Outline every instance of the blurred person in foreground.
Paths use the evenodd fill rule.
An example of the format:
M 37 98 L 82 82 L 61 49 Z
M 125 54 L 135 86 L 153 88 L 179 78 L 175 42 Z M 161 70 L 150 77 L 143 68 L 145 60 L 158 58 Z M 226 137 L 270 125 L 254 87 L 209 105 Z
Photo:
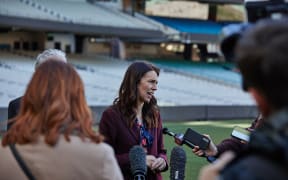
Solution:
M 52 58 L 38 66 L 30 82 L 23 97 L 19 113 L 15 118 L 15 122 L 8 132 L 7 131 L 2 140 L 2 145 L 0 149 L 1 158 L 0 165 L 0 169 L 1 179 L 26 179 L 24 172 L 13 156 L 13 146 L 17 150 L 29 171 L 35 179 L 47 180 L 54 179 L 61 179 L 65 180 L 78 179 L 108 179 L 123 179 L 120 169 L 118 165 L 112 148 L 108 145 L 102 142 L 103 137 L 92 129 L 92 114 L 86 102 L 83 83 L 80 77 L 72 66 Z
M 206 157 L 209 162 L 213 162 L 223 153 L 227 151 L 232 151 L 236 154 L 240 153 L 247 148 L 247 141 L 241 140 L 237 138 L 233 137 L 227 138 L 221 141 L 219 144 L 215 145 L 212 139 L 208 134 L 203 134 L 210 139 L 210 144 L 207 150 L 200 150 L 199 146 L 195 146 L 192 151 L 195 155 L 202 157 Z M 242 24 L 231 24 L 226 26 L 222 29 L 222 33 L 220 34 L 221 40 L 220 46 L 222 54 L 223 54 L 226 61 L 235 61 L 235 48 L 238 41 L 241 37 L 243 33 L 254 25 L 247 23 Z M 248 128 L 244 128 L 248 131 L 251 132 L 262 125 L 264 120 L 262 114 L 258 113 L 257 117 L 254 119 Z M 240 73 L 237 68 L 232 70 L 237 74 Z M 180 142 L 175 142 L 178 144 Z
M 164 148 L 162 130 L 162 122 L 154 93 L 157 90 L 158 78 L 160 70 L 150 63 L 143 61 L 136 61 L 129 66 L 126 72 L 120 87 L 118 97 L 114 100 L 113 105 L 108 108 L 103 112 L 99 127 L 100 132 L 105 136 L 106 142 L 112 146 L 116 154 L 117 159 L 125 179 L 129 180 L 133 178 L 130 168 L 129 155 L 129 150 L 135 145 L 141 145 L 147 153 L 146 158 L 146 164 L 148 168 L 146 179 L 153 180 L 161 180 L 162 178 L 160 173 L 168 169 L 166 151 Z
M 34 68 L 37 69 L 37 67 L 44 62 L 45 62 L 49 59 L 53 58 L 55 60 L 64 61 L 62 62 L 67 62 L 66 55 L 63 51 L 56 49 L 48 49 L 46 50 L 45 50 L 37 56 Z M 8 119 L 10 119 L 14 117 L 18 114 L 20 107 L 22 97 L 19 97 L 9 102 L 8 111 Z M 12 121 L 8 121 L 7 128 L 7 130 L 9 130 L 13 123 Z
M 244 33 L 237 45 L 236 52 L 236 60 L 243 78 L 244 90 L 249 92 L 257 103 L 258 107 L 264 118 L 264 123 L 251 134 L 247 150 L 235 158 L 233 153 L 229 152 L 224 153 L 216 162 L 203 168 L 200 173 L 199 180 L 220 179 L 262 179 L 275 179 L 280 180 L 288 179 L 288 93 L 287 95 L 288 87 L 285 82 L 288 82 L 288 27 L 288 19 L 282 19 L 280 20 L 260 20 L 255 26 Z

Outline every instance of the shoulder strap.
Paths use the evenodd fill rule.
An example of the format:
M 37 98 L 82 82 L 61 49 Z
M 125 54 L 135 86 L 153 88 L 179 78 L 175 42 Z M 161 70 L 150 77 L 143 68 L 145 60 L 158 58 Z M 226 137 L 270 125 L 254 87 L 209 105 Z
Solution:
M 21 157 L 16 148 L 14 144 L 10 144 L 9 146 L 12 152 L 12 153 L 17 161 L 19 165 L 29 180 L 35 180 L 34 176 L 33 175 L 22 158 Z

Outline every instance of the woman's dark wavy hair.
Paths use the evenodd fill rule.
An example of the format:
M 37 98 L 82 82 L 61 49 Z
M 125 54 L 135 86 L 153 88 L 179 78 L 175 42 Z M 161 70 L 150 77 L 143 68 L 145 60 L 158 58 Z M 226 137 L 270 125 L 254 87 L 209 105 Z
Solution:
M 120 86 L 118 97 L 114 100 L 113 105 L 117 106 L 127 121 L 127 123 L 131 128 L 133 124 L 136 117 L 136 113 L 134 110 L 137 104 L 137 100 L 139 95 L 138 88 L 137 88 L 140 81 L 145 74 L 150 71 L 155 71 L 158 77 L 160 72 L 159 68 L 148 62 L 144 61 L 136 61 L 129 66 L 124 76 L 124 78 Z M 157 120 L 159 115 L 159 109 L 157 105 L 157 99 L 153 96 L 149 103 L 144 103 L 142 114 L 144 120 L 148 128 L 156 127 L 159 125 Z
M 86 102 L 83 83 L 80 77 L 74 68 L 70 65 L 66 63 L 52 59 L 49 60 L 41 64 L 37 69 L 29 83 L 21 102 L 20 111 L 16 117 L 11 120 L 15 122 L 3 138 L 2 145 L 15 144 L 26 144 L 36 142 L 40 136 L 44 136 L 45 142 L 49 145 L 54 146 L 57 142 L 60 136 L 63 135 L 67 141 L 70 141 L 69 136 L 73 134 L 83 138 L 81 139 L 87 138 L 96 143 L 102 142 L 103 137 L 94 131 L 92 127 L 93 120 L 91 112 Z

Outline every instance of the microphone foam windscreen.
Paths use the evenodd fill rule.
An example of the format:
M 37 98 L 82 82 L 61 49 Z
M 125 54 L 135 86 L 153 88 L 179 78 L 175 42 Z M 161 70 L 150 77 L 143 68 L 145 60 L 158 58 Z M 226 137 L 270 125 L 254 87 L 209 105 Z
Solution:
M 162 130 L 163 135 L 164 134 L 167 134 L 168 132 L 168 128 L 165 128 L 165 126 Z
M 132 174 L 135 175 L 139 174 L 146 175 L 147 170 L 146 161 L 146 154 L 141 146 L 137 145 L 135 146 L 134 146 L 130 149 L 129 154 L 130 165 Z
M 185 176 L 185 170 L 186 158 L 186 154 L 182 147 L 176 146 L 172 149 L 170 159 L 170 180 L 184 180 Z

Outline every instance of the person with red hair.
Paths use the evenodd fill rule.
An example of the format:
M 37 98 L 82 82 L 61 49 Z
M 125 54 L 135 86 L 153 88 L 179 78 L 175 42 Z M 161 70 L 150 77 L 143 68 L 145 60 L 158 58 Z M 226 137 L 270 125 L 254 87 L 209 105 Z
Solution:
M 66 53 L 60 50 L 56 49 L 47 49 L 37 55 L 36 60 L 34 66 L 35 70 L 44 62 L 45 62 L 50 59 L 52 59 L 60 61 L 67 63 Z M 17 115 L 19 111 L 21 102 L 22 96 L 21 97 L 17 97 L 17 98 L 10 101 L 8 107 L 8 119 L 11 119 Z M 13 124 L 12 122 L 8 122 L 7 125 L 7 129 L 8 131 Z
M 26 179 L 25 174 L 28 179 L 62 179 L 60 180 L 83 179 L 87 180 L 92 179 L 123 179 L 120 169 L 115 158 L 113 149 L 107 144 L 104 144 L 102 135 L 94 131 L 92 125 L 93 121 L 91 112 L 86 102 L 83 83 L 80 77 L 72 66 L 64 62 L 51 58 L 39 66 L 31 79 L 21 102 L 20 110 L 17 116 L 12 119 L 14 123 L 4 136 L 2 140 L 2 145 L 0 148 L 1 159 L 0 164 L 0 173 L 2 179 Z

